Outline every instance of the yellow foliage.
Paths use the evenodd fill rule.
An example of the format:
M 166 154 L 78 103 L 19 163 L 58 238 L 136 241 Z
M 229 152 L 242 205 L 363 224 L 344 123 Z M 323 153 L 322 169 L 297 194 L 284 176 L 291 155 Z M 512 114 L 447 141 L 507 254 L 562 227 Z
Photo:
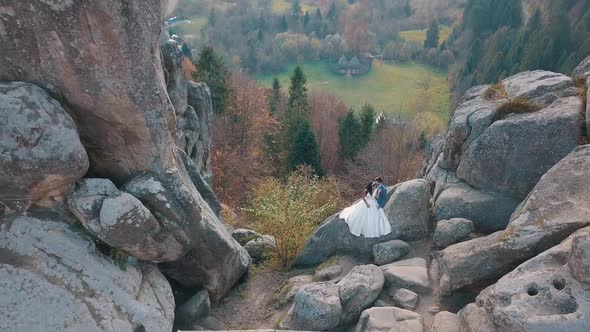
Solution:
M 327 178 L 322 179 L 312 175 L 311 168 L 301 168 L 293 173 L 283 182 L 275 178 L 269 178 L 255 188 L 251 208 L 247 210 L 252 216 L 254 220 L 254 228 L 258 233 L 269 234 L 275 237 L 277 245 L 276 251 L 271 253 L 271 267 L 282 269 L 289 268 L 303 246 L 306 240 L 323 220 L 338 210 L 339 206 L 339 195 L 335 192 L 334 180 Z

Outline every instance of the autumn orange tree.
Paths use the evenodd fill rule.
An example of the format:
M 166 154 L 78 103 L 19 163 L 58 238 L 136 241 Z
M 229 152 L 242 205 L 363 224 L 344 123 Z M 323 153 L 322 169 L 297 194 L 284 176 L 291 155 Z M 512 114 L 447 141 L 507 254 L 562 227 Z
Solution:
M 223 203 L 232 207 L 245 206 L 249 200 L 252 190 L 262 179 L 275 174 L 277 170 L 278 156 L 271 150 L 278 144 L 275 140 L 280 131 L 280 125 L 276 118 L 270 113 L 267 98 L 268 92 L 245 74 L 235 72 L 231 77 L 231 89 L 233 93 L 230 99 L 227 111 L 219 116 L 214 123 L 212 152 L 213 186 L 218 196 Z

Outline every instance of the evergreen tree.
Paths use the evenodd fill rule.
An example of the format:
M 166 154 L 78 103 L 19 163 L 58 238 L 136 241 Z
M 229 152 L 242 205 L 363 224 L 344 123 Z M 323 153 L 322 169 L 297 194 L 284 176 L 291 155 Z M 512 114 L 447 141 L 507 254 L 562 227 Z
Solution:
M 295 16 L 300 16 L 302 8 L 301 7 L 299 0 L 295 0 L 292 4 L 292 14 Z
M 376 112 L 373 106 L 369 104 L 365 104 L 362 108 L 360 114 L 360 135 L 363 148 L 367 144 L 368 144 L 371 139 L 373 132 L 375 124 L 376 116 Z
M 335 20 L 337 15 L 337 11 L 336 2 L 334 1 L 332 2 L 327 14 L 327 18 L 331 20 Z
M 278 28 L 280 32 L 286 32 L 288 29 L 288 22 L 286 16 L 283 15 L 280 19 L 279 22 L 279 26 Z
M 289 96 L 288 105 L 288 109 L 287 111 L 290 117 L 295 117 L 302 116 L 307 117 L 309 114 L 309 105 L 307 95 L 307 89 L 306 85 L 307 79 L 301 67 L 297 65 L 290 78 Z
M 206 83 L 210 88 L 213 107 L 214 111 L 219 114 L 226 111 L 230 96 L 231 90 L 230 91 L 229 73 L 224 64 L 222 59 L 217 54 L 213 48 L 209 46 L 205 46 L 199 53 L 196 63 L 199 79 Z
M 273 80 L 272 89 L 272 93 L 270 99 L 270 110 L 271 114 L 277 114 L 278 110 L 279 110 L 281 98 L 281 93 L 280 91 L 281 87 L 280 82 L 276 76 Z
M 413 13 L 413 11 L 411 5 L 410 0 L 407 0 L 404 7 L 404 12 L 406 17 L 410 17 Z
M 186 43 L 182 43 L 181 49 L 183 54 L 190 59 L 191 57 L 192 59 L 192 53 L 190 49 Z
M 315 14 L 317 22 L 322 21 L 323 17 L 322 16 L 321 9 L 318 7 L 316 10 L 316 14 Z
M 214 27 L 216 24 L 216 15 L 215 8 L 212 8 L 210 12 L 208 17 L 208 21 L 207 23 L 212 27 Z
M 431 48 L 436 48 L 438 47 L 439 39 L 439 29 L 438 22 L 433 20 L 430 24 L 426 34 L 426 38 L 424 42 L 424 48 L 430 49 Z
M 362 133 L 359 122 L 354 113 L 354 111 L 350 111 L 347 115 L 339 119 L 339 141 L 340 147 L 339 154 L 341 160 L 353 160 L 362 147 Z
M 307 27 L 310 21 L 310 16 L 308 11 L 306 11 L 304 17 L 303 22 L 303 26 L 306 27 Z
M 287 163 L 288 171 L 291 172 L 301 165 L 310 165 L 318 175 L 323 175 L 323 171 L 320 164 L 319 147 L 316 139 L 308 119 L 306 118 L 301 118 L 295 123 L 296 126 L 296 130 L 293 137 L 293 141 L 287 155 Z

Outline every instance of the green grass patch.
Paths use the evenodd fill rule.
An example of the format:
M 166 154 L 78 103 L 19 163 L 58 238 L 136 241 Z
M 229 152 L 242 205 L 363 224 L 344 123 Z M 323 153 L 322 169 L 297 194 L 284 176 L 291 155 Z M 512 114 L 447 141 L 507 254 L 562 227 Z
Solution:
M 307 77 L 309 90 L 322 90 L 338 95 L 348 106 L 358 110 L 367 102 L 390 115 L 401 113 L 404 117 L 413 118 L 420 112 L 427 112 L 435 114 L 443 123 L 447 123 L 450 106 L 449 90 L 446 72 L 435 70 L 431 67 L 425 65 L 413 63 L 399 64 L 375 64 L 368 74 L 349 78 L 330 72 L 328 64 L 321 62 L 306 62 L 301 65 Z M 256 76 L 259 82 L 267 87 L 271 87 L 273 77 L 278 77 L 285 90 L 289 85 L 289 76 L 295 65 L 291 65 L 284 72 L 277 74 Z
M 412 42 L 423 43 L 426 38 L 426 33 L 427 29 L 420 30 L 408 30 L 399 32 L 400 37 L 407 41 Z M 440 43 L 446 41 L 452 32 L 452 28 L 447 26 L 440 26 L 439 31 L 439 39 Z
M 190 23 L 183 23 L 176 25 L 173 29 L 177 30 L 183 34 L 186 35 L 199 35 L 202 28 L 206 25 L 208 21 L 206 17 L 196 16 L 188 19 L 192 22 Z
M 276 14 L 282 14 L 291 13 L 292 7 L 292 2 L 285 0 L 272 0 L 272 11 Z M 307 10 L 312 15 L 319 6 L 313 4 L 313 1 L 300 1 L 300 5 L 302 9 L 300 14 L 304 14 Z

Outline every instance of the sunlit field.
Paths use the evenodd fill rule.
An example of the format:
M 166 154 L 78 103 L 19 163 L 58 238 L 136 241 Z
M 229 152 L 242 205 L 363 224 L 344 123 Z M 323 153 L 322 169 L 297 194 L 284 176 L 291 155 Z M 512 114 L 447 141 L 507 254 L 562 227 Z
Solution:
M 301 64 L 308 79 L 308 89 L 313 90 L 324 90 L 339 96 L 350 107 L 358 109 L 365 103 L 369 103 L 391 115 L 401 113 L 404 117 L 412 118 L 419 112 L 430 112 L 436 115 L 443 123 L 447 122 L 449 111 L 449 91 L 446 72 L 436 71 L 427 66 L 413 63 L 407 64 L 375 64 L 371 72 L 363 76 L 349 78 L 333 74 L 324 63 L 316 62 L 309 62 Z M 273 77 L 277 76 L 285 89 L 289 85 L 289 74 L 295 66 L 291 65 L 286 72 L 276 75 L 264 75 L 255 77 L 265 86 L 270 87 Z
M 278 14 L 287 13 L 291 11 L 292 9 L 292 3 L 288 1 L 284 0 L 273 0 L 272 3 L 272 8 L 273 12 Z M 317 6 L 313 6 L 313 1 L 310 2 L 302 1 L 300 3 L 302 9 L 302 13 L 304 13 L 308 10 L 311 15 L 317 8 Z
M 421 30 L 414 30 L 400 31 L 399 33 L 400 37 L 407 41 L 423 43 L 426 37 L 426 33 L 427 29 Z M 439 32 L 439 40 L 441 43 L 447 40 L 450 35 L 452 31 L 452 28 L 447 26 L 441 26 Z

